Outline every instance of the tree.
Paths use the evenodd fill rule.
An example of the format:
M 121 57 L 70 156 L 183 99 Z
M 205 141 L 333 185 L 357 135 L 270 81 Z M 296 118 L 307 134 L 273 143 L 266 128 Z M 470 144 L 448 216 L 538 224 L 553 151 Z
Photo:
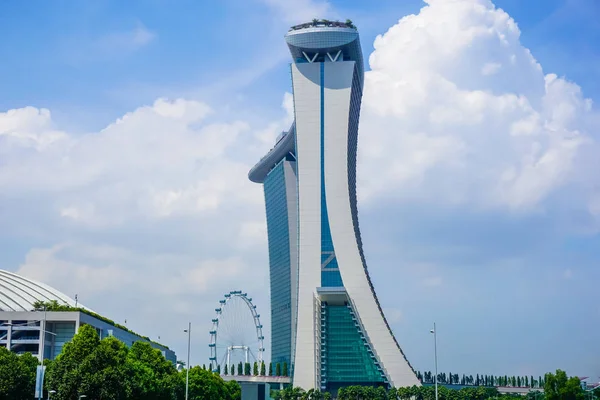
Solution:
M 259 374 L 259 369 L 258 364 L 255 360 L 253 367 L 253 374 L 254 376 L 258 376 Z
M 83 363 L 94 351 L 98 346 L 100 341 L 97 333 L 95 329 L 88 325 L 82 325 L 72 340 L 64 345 L 61 354 L 49 365 L 45 379 L 47 387 L 50 387 L 58 392 L 53 397 L 54 400 L 66 400 L 78 397 L 81 380 L 81 367 Z
M 243 365 L 241 361 L 238 363 L 237 374 L 237 375 L 241 376 L 244 375 L 243 370 Z
M 281 367 L 280 363 L 276 363 L 275 372 L 275 376 L 281 376 Z
M 228 366 L 229 365 L 225 364 L 224 371 L 224 375 L 228 375 Z
M 584 400 L 584 393 L 579 378 L 575 377 L 568 378 L 565 372 L 559 369 L 555 374 L 549 373 L 545 375 L 544 390 L 546 400 Z
M 248 362 L 247 361 L 244 365 L 244 375 L 249 376 L 251 375 L 251 364 Z
M 265 376 L 266 374 L 266 370 L 264 361 L 262 361 L 261 364 L 260 370 L 260 374 L 261 376 Z
M 189 370 L 189 398 L 192 400 L 212 400 L 216 399 L 231 400 L 236 400 L 240 398 L 241 392 L 239 386 L 236 382 L 224 382 L 220 376 L 202 368 L 198 367 L 194 367 Z
M 168 400 L 173 398 L 177 393 L 180 383 L 177 371 L 171 362 L 165 359 L 160 350 L 153 348 L 148 342 L 135 342 L 128 351 L 127 356 L 127 370 L 131 374 L 130 397 L 135 399 L 140 398 L 158 400 Z
M 287 377 L 288 375 L 288 366 L 287 362 L 284 362 L 283 364 L 283 368 L 282 375 Z
M 268 372 L 268 376 L 273 376 L 273 369 L 272 362 L 270 362 L 269 365 Z
M 34 392 L 35 384 L 36 369 L 39 361 L 29 353 L 19 356 L 9 351 L 3 344 L 0 348 L 0 399 L 23 400 L 32 398 Z

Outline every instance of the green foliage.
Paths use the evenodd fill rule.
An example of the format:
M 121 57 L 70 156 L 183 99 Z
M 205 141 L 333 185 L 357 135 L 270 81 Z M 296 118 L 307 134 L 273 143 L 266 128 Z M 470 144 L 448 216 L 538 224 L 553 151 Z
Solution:
M 276 363 L 275 372 L 275 376 L 281 376 L 281 367 L 280 363 Z
M 189 370 L 189 400 L 212 400 L 216 399 L 229 400 L 236 400 L 241 398 L 241 390 L 237 383 L 225 383 L 221 377 L 217 374 L 199 367 L 194 367 Z
M 259 374 L 259 370 L 258 363 L 255 361 L 253 365 L 253 375 L 256 376 Z
M 266 374 L 266 369 L 264 361 L 261 362 L 260 370 L 260 374 L 261 376 L 265 376 Z
M 273 391 L 272 396 L 275 400 L 303 400 L 308 399 L 307 394 L 302 388 L 296 387 L 291 387 L 291 386 L 281 390 L 277 391 Z M 316 399 L 322 399 L 319 397 L 311 397 L 311 400 Z M 308 393 L 315 393 L 314 389 L 311 389 Z M 276 366 L 280 364 L 277 362 Z
M 243 366 L 242 362 L 239 362 L 238 364 L 237 371 L 237 375 L 241 376 L 242 374 L 243 376 Z
M 284 362 L 283 365 L 282 375 L 287 377 L 288 375 L 288 366 L 287 362 Z
M 230 397 L 231 400 L 241 400 L 241 388 L 239 384 L 237 382 L 233 381 L 227 381 L 229 382 L 225 382 L 225 384 L 229 393 Z
M 273 376 L 273 366 L 271 361 L 269 364 L 268 372 L 268 376 Z
M 224 371 L 224 375 L 228 375 L 228 366 L 229 365 L 225 364 Z
M 46 387 L 58 391 L 52 398 L 56 400 L 69 400 L 78 396 L 80 387 L 85 378 L 81 367 L 83 362 L 92 355 L 92 354 L 99 345 L 100 340 L 95 329 L 88 325 L 82 325 L 79 329 L 77 334 L 73 337 L 72 341 L 65 344 L 61 353 L 48 367 L 46 374 Z
M 131 377 L 131 398 L 136 399 L 169 400 L 176 395 L 178 386 L 180 382 L 177 371 L 171 362 L 165 359 L 159 349 L 154 349 L 150 344 L 143 342 L 135 342 L 129 350 L 127 355 L 128 371 Z
M 38 359 L 27 353 L 20 356 L 7 350 L 5 346 L 0 346 L 0 400 L 20 400 L 31 399 L 34 393 L 36 370 L 38 363 Z
M 580 382 L 579 378 L 575 377 L 568 378 L 566 372 L 559 369 L 555 374 L 549 373 L 545 375 L 544 392 L 546 400 L 583 400 L 585 395 Z
M 251 375 L 251 364 L 248 362 L 247 361 L 244 365 L 244 375 L 249 376 Z
M 472 375 L 468 375 L 463 374 L 461 378 L 458 374 L 452 374 L 440 373 L 438 376 L 438 383 L 443 384 L 457 384 L 469 386 L 484 386 L 488 387 L 497 386 L 520 387 L 541 388 L 543 387 L 543 380 L 540 376 L 539 380 L 535 380 L 533 376 L 497 376 L 481 374 Z M 434 375 L 429 371 L 422 372 L 417 371 L 416 374 L 420 382 L 428 384 L 432 384 L 436 381 Z
M 46 388 L 58 391 L 51 398 L 55 400 L 76 400 L 81 393 L 91 399 L 114 400 L 183 400 L 185 393 L 185 379 L 186 371 L 177 372 L 173 364 L 164 358 L 160 350 L 153 348 L 148 342 L 135 342 L 130 349 L 123 343 L 112 337 L 99 340 L 95 329 L 87 325 L 82 325 L 72 341 L 66 344 L 57 359 L 49 364 L 46 376 Z M 240 400 L 242 390 L 236 382 L 224 382 L 218 374 L 198 367 L 189 369 L 190 400 L 220 399 L 227 400 Z M 27 398 L 32 398 L 33 384 Z
M 383 400 L 396 399 L 407 400 L 411 399 L 422 400 L 431 400 L 435 399 L 435 388 L 431 387 L 413 386 L 414 387 L 393 388 L 387 391 L 382 387 L 356 386 L 349 386 L 339 390 L 337 395 L 338 400 L 362 399 L 365 400 Z M 484 400 L 492 398 L 501 397 L 495 388 L 480 387 L 466 388 L 458 390 L 454 390 L 441 386 L 439 389 L 439 400 Z

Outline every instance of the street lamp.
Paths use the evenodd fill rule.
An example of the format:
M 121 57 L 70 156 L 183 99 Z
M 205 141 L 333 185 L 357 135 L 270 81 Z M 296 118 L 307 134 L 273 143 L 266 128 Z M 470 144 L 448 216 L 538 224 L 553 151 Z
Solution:
M 438 400 L 438 377 L 437 356 L 437 336 L 436 325 L 434 321 L 434 326 L 432 330 L 430 330 L 430 333 L 432 333 L 434 337 L 434 346 L 435 366 L 435 400 Z
M 81 395 L 79 395 L 79 400 L 80 400 L 87 397 L 87 395 L 83 394 Z
M 187 355 L 186 376 L 186 383 L 185 400 L 188 400 L 189 384 L 189 378 L 190 358 L 190 351 L 191 331 L 191 322 L 189 322 L 188 330 L 184 330 L 184 332 L 188 333 L 188 342 Z
M 56 391 L 54 390 L 49 390 L 48 393 L 47 399 L 50 400 L 50 397 L 51 395 L 56 393 Z

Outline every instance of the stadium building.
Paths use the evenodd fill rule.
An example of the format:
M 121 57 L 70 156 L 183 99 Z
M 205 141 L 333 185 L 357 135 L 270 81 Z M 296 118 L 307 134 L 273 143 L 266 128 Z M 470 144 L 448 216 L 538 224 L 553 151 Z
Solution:
M 314 388 L 334 392 L 340 387 L 352 385 L 391 386 L 411 386 L 420 384 L 413 369 L 405 357 L 385 318 L 369 276 L 359 230 L 356 191 L 356 160 L 359 118 L 363 87 L 364 67 L 358 32 L 352 23 L 316 21 L 292 27 L 285 37 L 292 57 L 291 70 L 295 119 L 289 130 L 279 135 L 274 146 L 249 172 L 249 180 L 264 185 L 269 249 L 272 337 L 271 361 L 292 365 L 293 384 L 307 389 Z
M 7 271 L 0 270 L 0 346 L 4 346 L 8 349 L 19 354 L 28 352 L 41 359 L 54 359 L 60 354 L 64 344 L 70 341 L 77 332 L 81 325 L 86 324 L 95 328 L 101 339 L 112 335 L 129 346 L 138 341 L 150 342 L 153 347 L 159 349 L 168 361 L 176 363 L 176 354 L 166 346 L 151 341 L 146 337 L 141 336 L 101 316 L 62 293 L 46 285 Z M 57 303 L 70 311 L 46 311 L 40 310 L 34 311 L 40 302 L 47 303 Z

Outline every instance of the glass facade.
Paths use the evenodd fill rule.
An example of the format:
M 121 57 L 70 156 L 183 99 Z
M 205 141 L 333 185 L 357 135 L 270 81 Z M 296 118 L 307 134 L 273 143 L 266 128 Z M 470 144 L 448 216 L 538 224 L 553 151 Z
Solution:
M 271 362 L 276 363 L 286 362 L 291 365 L 292 328 L 291 285 L 291 265 L 289 227 L 284 165 L 286 161 L 282 160 L 270 171 L 264 181 L 264 189 L 266 208 L 270 272 L 271 327 Z
M 385 380 L 373 354 L 361 332 L 360 326 L 350 306 L 346 305 L 329 305 L 324 302 L 321 306 L 321 351 L 322 355 L 321 370 L 322 383 L 326 383 L 324 388 L 329 391 L 334 391 L 343 386 L 354 385 L 386 385 Z
M 54 334 L 47 333 L 45 339 L 45 344 L 44 357 L 50 359 L 55 359 L 61 352 L 65 344 L 71 340 L 75 334 L 76 325 L 74 321 L 69 321 L 65 322 L 54 322 L 48 323 L 47 330 Z

